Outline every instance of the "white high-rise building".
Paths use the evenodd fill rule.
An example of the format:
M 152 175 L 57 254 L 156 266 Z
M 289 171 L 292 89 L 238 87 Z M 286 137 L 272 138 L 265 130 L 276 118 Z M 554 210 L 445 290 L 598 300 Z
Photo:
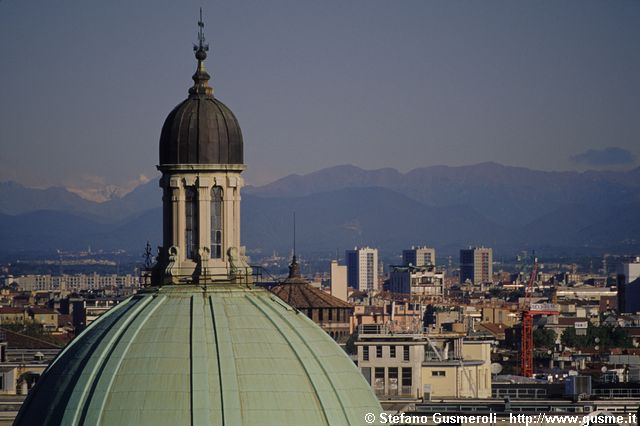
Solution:
M 473 284 L 478 285 L 491 282 L 493 274 L 493 253 L 491 248 L 481 247 L 470 247 L 472 248 L 460 250 L 460 283 L 470 280 Z
M 621 264 L 619 268 L 618 275 L 619 284 L 627 284 L 635 280 L 640 277 L 640 257 L 636 257 L 634 261 Z
M 347 282 L 350 287 L 363 291 L 370 291 L 378 289 L 378 249 L 368 247 L 356 248 L 353 250 L 347 250 L 345 254 L 347 266 Z
M 425 247 L 427 246 L 417 247 L 413 246 L 412 248 L 407 250 L 403 250 L 402 255 L 402 263 L 405 267 L 410 265 L 418 267 L 427 266 L 436 266 L 436 259 L 435 248 Z
M 637 257 L 634 261 L 621 264 L 618 269 L 617 281 L 618 311 L 624 313 L 631 313 L 640 312 L 640 257 Z

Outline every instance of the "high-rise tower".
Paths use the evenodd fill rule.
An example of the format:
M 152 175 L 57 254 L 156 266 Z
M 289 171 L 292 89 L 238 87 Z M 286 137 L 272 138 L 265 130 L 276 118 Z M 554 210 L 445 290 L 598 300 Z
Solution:
M 415 246 L 410 249 L 402 250 L 402 263 L 405 267 L 410 265 L 418 267 L 427 266 L 435 266 L 436 262 L 435 257 L 435 248 L 425 247 L 415 247 Z
M 374 291 L 378 290 L 378 249 L 367 247 L 357 247 L 352 250 L 347 250 L 345 254 L 347 266 L 347 281 L 349 286 L 361 291 Z
M 460 282 L 461 284 L 468 280 L 469 280 L 475 285 L 479 285 L 491 282 L 493 274 L 493 252 L 491 248 L 481 247 L 474 247 L 472 248 L 460 250 Z

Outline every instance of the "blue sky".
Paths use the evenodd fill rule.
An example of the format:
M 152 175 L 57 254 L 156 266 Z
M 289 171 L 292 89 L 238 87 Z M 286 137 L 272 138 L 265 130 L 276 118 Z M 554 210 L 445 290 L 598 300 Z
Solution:
M 637 166 L 640 152 L 640 48 L 640 1 L 374 1 L 236 1 L 231 2 L 113 1 L 35 1 L 0 0 L 0 180 L 12 179 L 30 185 L 130 184 L 142 176 L 156 176 L 158 137 L 165 117 L 186 95 L 195 66 L 191 44 L 196 41 L 198 7 L 204 7 L 207 40 L 212 48 L 206 64 L 217 96 L 236 113 L 244 132 L 248 182 L 258 184 L 292 173 L 305 173 L 329 166 L 350 163 L 366 168 L 393 167 L 403 171 L 422 166 L 471 164 L 487 161 L 546 170 L 623 169 Z

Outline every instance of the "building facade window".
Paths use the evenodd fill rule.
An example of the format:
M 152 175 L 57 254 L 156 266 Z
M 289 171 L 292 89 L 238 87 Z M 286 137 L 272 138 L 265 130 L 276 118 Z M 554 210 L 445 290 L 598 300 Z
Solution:
M 404 345 L 406 346 L 403 346 L 403 360 L 406 361 L 410 361 L 410 348 L 408 345 Z
M 374 289 L 374 274 L 376 273 L 375 269 L 373 253 L 366 253 L 366 283 L 367 289 Z
M 391 358 L 395 358 L 396 356 L 396 346 L 390 346 L 390 356 Z
M 398 395 L 399 390 L 398 373 L 398 368 L 396 367 L 389 367 L 388 370 L 388 384 L 389 394 L 392 395 Z
M 198 211 L 196 190 L 192 187 L 188 187 L 186 190 L 185 217 L 186 221 L 185 237 L 186 249 L 186 257 L 193 260 L 197 260 L 198 230 Z
M 385 369 L 382 367 L 376 367 L 374 370 L 374 390 L 377 395 L 380 395 L 384 393 L 385 385 Z
M 402 368 L 402 386 L 405 387 L 411 387 L 412 385 L 412 368 Z
M 223 250 L 222 245 L 222 192 L 222 188 L 218 186 L 214 186 L 211 191 L 211 257 L 217 259 L 223 258 L 222 257 Z
M 378 358 L 382 358 L 383 354 L 383 346 L 376 346 L 376 357 Z
M 363 346 L 363 360 L 365 361 L 369 361 L 369 347 L 367 346 Z
M 446 376 L 446 372 L 444 371 L 432 371 L 432 377 L 444 377 Z

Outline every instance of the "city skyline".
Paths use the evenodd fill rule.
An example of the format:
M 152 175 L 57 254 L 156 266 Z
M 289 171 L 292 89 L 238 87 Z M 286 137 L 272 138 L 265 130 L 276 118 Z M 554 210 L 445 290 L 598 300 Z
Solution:
M 515 4 L 495 1 L 472 5 L 446 2 L 362 3 L 237 3 L 226 5 L 202 4 L 211 51 L 208 67 L 216 94 L 236 112 L 247 141 L 248 184 L 264 184 L 291 173 L 304 173 L 347 162 L 366 169 L 392 167 L 404 172 L 417 167 L 444 164 L 454 166 L 489 161 L 544 170 L 623 169 L 637 167 L 639 124 L 634 102 L 639 92 L 640 56 L 634 46 L 640 32 L 634 24 L 640 15 L 639 3 L 568 2 L 551 6 L 532 3 Z M 198 4 L 156 6 L 147 1 L 125 6 L 114 4 L 27 4 L 7 1 L 0 3 L 0 36 L 13 42 L 1 44 L 4 101 L 0 111 L 0 180 L 14 180 L 34 187 L 57 185 L 92 188 L 111 184 L 127 188 L 157 176 L 153 166 L 157 153 L 160 119 L 167 114 L 192 83 L 184 77 L 193 74 L 190 44 L 197 40 L 193 28 Z
M 640 172 L 635 103 L 640 57 L 633 44 L 640 32 L 633 24 L 640 11 L 635 3 L 566 2 L 549 6 L 501 1 L 479 3 L 354 1 L 350 3 L 237 2 L 213 8 L 213 19 L 193 19 L 174 4 L 75 4 L 64 0 L 55 4 L 0 2 L 0 37 L 10 33 L 21 43 L 0 44 L 6 93 L 0 111 L 0 309 L 0 425 L 121 424 L 321 425 L 400 423 L 498 423 L 636 424 L 640 391 Z M 198 29 L 193 50 L 184 47 L 182 25 Z

